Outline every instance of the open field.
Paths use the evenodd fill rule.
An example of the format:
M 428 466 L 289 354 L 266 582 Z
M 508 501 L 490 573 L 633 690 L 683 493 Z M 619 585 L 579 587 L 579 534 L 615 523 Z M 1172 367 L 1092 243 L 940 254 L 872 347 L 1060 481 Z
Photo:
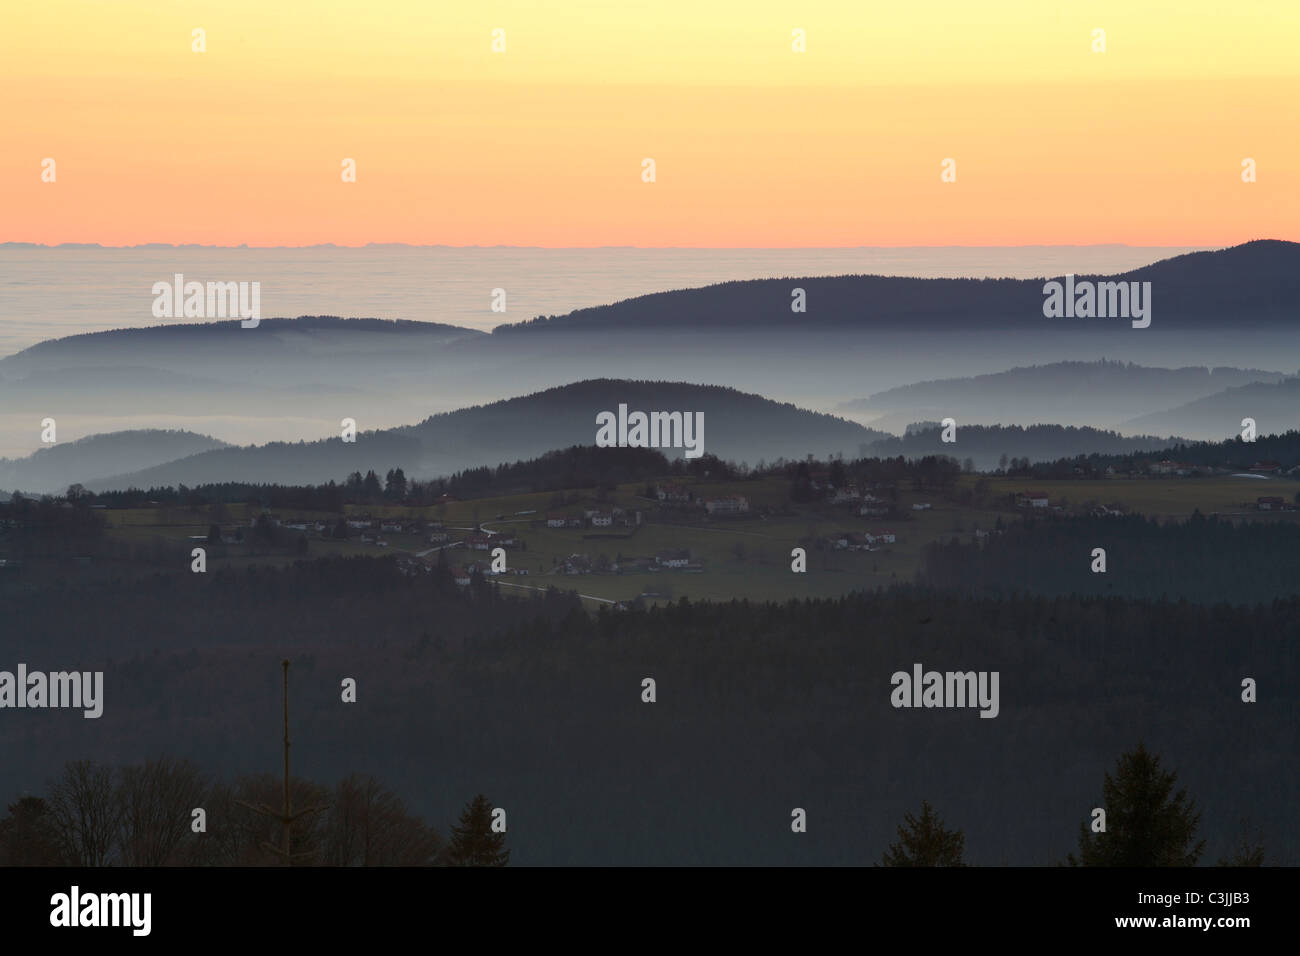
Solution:
M 1260 496 L 1280 496 L 1293 503 L 1300 488 L 1300 481 L 1285 478 L 1265 479 L 1223 477 L 1205 478 L 1121 479 L 1037 482 L 1025 479 L 987 478 L 990 494 L 1003 497 L 1018 491 L 1033 490 L 1048 494 L 1053 505 L 1064 497 L 1068 510 L 1080 509 L 1087 500 L 1107 505 L 1118 500 L 1130 511 L 1165 518 L 1186 518 L 1198 509 L 1204 514 L 1239 514 L 1246 511 L 1253 516 L 1263 516 L 1254 511 L 1255 499 Z M 977 476 L 963 476 L 962 483 L 973 487 Z
M 346 506 L 345 515 L 442 521 L 455 545 L 478 526 L 488 533 L 508 531 L 519 536 L 524 547 L 508 550 L 508 566 L 529 572 L 508 581 L 530 587 L 554 586 L 610 601 L 628 601 L 645 592 L 665 595 L 657 599 L 764 600 L 835 596 L 912 579 L 919 569 L 922 549 L 931 542 L 969 536 L 977 529 L 1018 520 L 1026 511 L 1010 505 L 1015 493 L 1030 490 L 1046 492 L 1051 504 L 1076 513 L 1091 504 L 1120 505 L 1126 510 L 1178 521 L 1194 513 L 1236 515 L 1253 520 L 1300 520 L 1300 512 L 1265 513 L 1254 509 L 1255 498 L 1267 494 L 1294 501 L 1300 481 L 1238 478 L 1077 481 L 1043 481 L 964 475 L 950 499 L 900 488 L 894 518 L 864 517 L 823 502 L 796 504 L 788 500 L 789 482 L 778 478 L 733 482 L 683 481 L 699 498 L 743 493 L 755 513 L 729 518 L 708 518 L 700 508 L 672 509 L 644 496 L 645 484 L 625 485 L 601 494 L 591 490 L 508 495 L 414 508 L 397 505 Z M 194 546 L 212 524 L 250 526 L 258 508 L 238 502 L 210 509 L 175 506 L 103 511 L 112 538 L 139 545 Z M 243 543 L 210 548 L 209 567 L 290 562 L 305 557 L 396 554 L 437 556 L 424 534 L 382 533 L 386 547 L 354 537 L 338 540 L 308 532 L 306 554 Z M 598 570 L 635 556 L 653 558 L 658 552 L 685 549 L 703 571 L 669 570 L 562 574 L 558 566 L 572 554 L 586 555 Z M 545 527 L 546 512 L 578 513 L 586 508 L 641 510 L 644 522 L 638 527 L 566 529 Z M 898 542 L 869 552 L 834 551 L 824 540 L 835 531 L 894 531 Z M 339 514 L 282 508 L 281 520 L 337 523 Z M 445 561 L 457 565 L 489 558 L 486 552 L 448 547 Z M 807 574 L 791 572 L 791 551 L 798 546 L 807 550 Z M 973 504 L 957 504 L 957 498 L 977 488 L 981 491 Z M 932 507 L 917 511 L 911 506 L 923 501 Z

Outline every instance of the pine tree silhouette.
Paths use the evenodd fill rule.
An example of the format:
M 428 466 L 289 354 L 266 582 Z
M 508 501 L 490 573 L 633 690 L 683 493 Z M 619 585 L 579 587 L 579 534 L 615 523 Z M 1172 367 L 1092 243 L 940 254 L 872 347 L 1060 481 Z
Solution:
M 927 801 L 923 801 L 921 814 L 919 819 L 911 814 L 905 814 L 905 825 L 898 827 L 899 843 L 891 844 L 880 865 L 891 867 L 951 867 L 966 866 L 962 859 L 964 848 L 964 834 L 959 830 L 948 830 Z
M 504 848 L 505 833 L 492 831 L 492 805 L 484 795 L 479 794 L 465 807 L 460 816 L 459 824 L 452 827 L 452 835 L 447 854 L 449 863 L 454 866 L 504 866 L 508 864 L 510 851 Z
M 1178 774 L 1160 769 L 1160 757 L 1148 752 L 1140 742 L 1135 751 L 1120 756 L 1114 777 L 1107 771 L 1103 787 L 1103 808 L 1106 812 L 1106 832 L 1093 833 L 1086 822 L 1080 825 L 1079 856 L 1068 855 L 1070 866 L 1146 867 L 1195 865 L 1204 851 L 1205 841 L 1194 842 L 1201 815 L 1184 789 L 1174 790 Z

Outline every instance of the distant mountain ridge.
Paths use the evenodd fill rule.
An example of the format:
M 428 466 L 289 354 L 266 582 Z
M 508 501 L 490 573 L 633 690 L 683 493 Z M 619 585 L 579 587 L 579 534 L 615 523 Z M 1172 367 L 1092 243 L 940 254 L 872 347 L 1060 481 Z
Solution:
M 422 339 L 450 341 L 465 338 L 487 337 L 487 332 L 441 323 L 401 319 L 347 318 L 336 316 L 300 316 L 296 318 L 265 318 L 253 329 L 244 329 L 236 318 L 202 322 L 176 321 L 144 327 L 82 333 L 43 341 L 4 358 L 0 358 L 0 373 L 5 363 L 18 364 L 58 358 L 61 353 L 71 353 L 93 341 L 101 359 L 114 352 L 132 352 L 144 344 L 160 346 L 177 340 L 192 348 L 220 349 L 228 343 L 234 354 L 244 355 L 251 334 L 258 333 L 258 350 L 273 351 L 303 347 L 301 342 L 286 342 L 284 337 L 324 343 L 330 335 L 345 334 L 358 339 L 362 334 L 394 340 L 402 336 L 414 336 Z
M 1154 413 L 1135 417 L 1133 409 L 1172 408 L 1231 389 L 1256 383 L 1277 384 L 1288 378 L 1284 373 L 1255 369 L 1191 367 L 1163 368 L 1103 360 L 1096 362 L 1071 361 L 1016 367 L 1006 371 L 964 378 L 931 380 L 894 388 L 835 406 L 838 412 L 859 415 L 864 423 L 896 432 L 900 421 L 939 420 L 950 415 L 965 423 L 1033 424 L 1044 423 L 1146 428 L 1167 433 L 1200 433 L 1197 422 L 1179 418 L 1176 425 Z
M 556 330 L 677 327 L 794 327 L 814 325 L 901 331 L 921 319 L 932 329 L 968 329 L 977 321 L 983 329 L 1040 328 L 1050 323 L 1063 328 L 1093 328 L 1125 322 L 1121 319 L 1047 319 L 1043 313 L 1045 279 L 924 279 L 870 275 L 732 281 L 700 288 L 657 293 L 612 304 L 495 327 L 493 334 L 522 334 Z M 1277 240 L 1258 240 L 1221 250 L 1185 254 L 1115 276 L 1077 275 L 1076 280 L 1152 282 L 1153 327 L 1205 328 L 1221 322 L 1236 325 L 1295 321 L 1300 311 L 1300 243 Z M 796 286 L 806 292 L 806 312 L 792 312 L 792 291 Z
M 1242 419 L 1254 419 L 1259 434 L 1285 431 L 1300 425 L 1300 377 L 1288 377 L 1276 382 L 1256 382 L 1228 388 L 1167 410 L 1133 417 L 1128 423 L 1133 428 L 1171 430 L 1195 434 L 1207 432 L 1218 438 L 1229 438 L 1240 433 Z

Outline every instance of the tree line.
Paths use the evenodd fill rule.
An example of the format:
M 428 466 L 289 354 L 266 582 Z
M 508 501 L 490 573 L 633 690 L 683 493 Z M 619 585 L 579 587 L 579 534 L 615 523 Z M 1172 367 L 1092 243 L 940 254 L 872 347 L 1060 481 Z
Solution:
M 117 767 L 86 760 L 70 762 L 49 785 L 46 796 L 21 795 L 0 821 L 0 866 L 146 867 L 159 866 L 285 866 L 285 859 L 276 853 L 282 824 L 253 808 L 279 805 L 284 781 L 267 774 L 239 775 L 231 784 L 212 779 L 189 760 L 163 758 Z M 410 812 L 402 799 L 371 776 L 351 772 L 331 788 L 296 777 L 289 781 L 292 806 L 322 809 L 296 819 L 292 835 L 293 865 L 338 866 L 504 866 L 510 861 L 504 833 L 492 829 L 491 804 L 482 793 L 468 802 L 448 837 Z
M 1137 515 L 1027 517 L 982 540 L 933 542 L 924 547 L 919 580 L 924 584 L 969 594 L 1004 595 L 1021 592 L 1051 595 L 1123 595 L 1136 598 L 1255 604 L 1295 594 L 1295 573 L 1289 557 L 1300 551 L 1300 525 L 1277 522 L 1236 522 L 1196 513 L 1185 522 L 1165 522 Z

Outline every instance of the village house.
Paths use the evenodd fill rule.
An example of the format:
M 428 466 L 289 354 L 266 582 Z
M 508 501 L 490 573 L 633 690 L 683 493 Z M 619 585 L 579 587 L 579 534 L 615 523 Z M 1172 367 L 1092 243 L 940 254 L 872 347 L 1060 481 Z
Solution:
M 479 550 L 484 551 L 489 550 L 493 547 L 492 538 L 486 535 L 478 534 L 472 534 L 467 536 L 464 542 L 465 547 L 474 550 Z
M 894 532 L 890 531 L 879 531 L 868 535 L 875 542 L 891 544 L 896 543 L 896 536 Z
M 610 527 L 613 523 L 613 514 L 605 512 L 595 512 L 590 515 L 591 525 L 594 527 Z
M 440 530 L 429 533 L 427 539 L 429 544 L 444 544 L 450 541 L 450 533 Z
M 690 554 L 688 550 L 665 550 L 657 553 L 656 558 L 656 563 L 662 567 L 675 568 L 685 568 L 690 562 Z
M 1016 504 L 1021 507 L 1042 508 L 1047 508 L 1049 504 L 1049 499 L 1047 494 L 1039 492 L 1022 492 L 1017 494 Z
M 613 565 L 613 570 L 621 573 L 632 572 L 642 572 L 654 569 L 655 565 L 654 559 L 647 557 L 625 557 Z
M 749 509 L 748 501 L 744 496 L 733 495 L 703 501 L 706 512 L 711 515 L 725 515 L 746 513 Z
M 1281 464 L 1275 461 L 1257 461 L 1250 466 L 1249 471 L 1255 473 L 1262 473 L 1269 474 L 1279 472 L 1282 468 Z
M 583 516 L 557 513 L 548 513 L 546 521 L 548 528 L 581 528 L 585 520 Z
M 394 533 L 400 533 L 404 530 L 401 521 L 382 521 L 379 529 L 383 532 Z
M 871 550 L 872 538 L 869 534 L 849 531 L 842 531 L 831 535 L 827 542 L 835 549 L 840 550 L 862 551 Z
M 864 504 L 858 508 L 858 516 L 883 516 L 887 515 L 889 510 L 886 506 L 878 504 Z
M 690 500 L 691 494 L 687 488 L 679 484 L 663 484 L 656 487 L 656 495 L 660 501 L 671 502 L 685 502 Z
M 1285 506 L 1285 499 L 1279 496 L 1265 496 L 1257 498 L 1257 510 L 1264 511 L 1273 511 L 1284 510 Z
M 1166 460 L 1151 464 L 1149 468 L 1150 473 L 1160 475 L 1171 475 L 1181 477 L 1189 477 L 1198 466 L 1189 463 Z
M 925 503 L 914 503 L 912 506 L 912 510 L 916 511 L 927 510 L 932 510 L 932 504 L 927 502 Z

